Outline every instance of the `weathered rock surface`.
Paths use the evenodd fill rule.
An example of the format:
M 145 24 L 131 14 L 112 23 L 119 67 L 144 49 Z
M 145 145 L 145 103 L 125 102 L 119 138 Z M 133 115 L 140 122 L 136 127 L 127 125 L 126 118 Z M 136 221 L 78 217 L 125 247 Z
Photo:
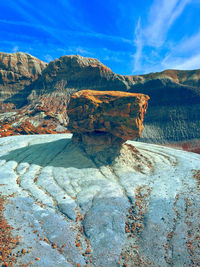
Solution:
M 200 131 L 196 130 L 200 128 L 200 88 L 182 84 L 175 83 L 172 79 L 167 78 L 157 79 L 148 80 L 141 84 L 134 85 L 131 91 L 147 94 L 150 96 L 149 107 L 149 111 L 145 117 L 144 124 L 144 130 L 142 134 L 142 141 L 164 144 L 170 143 L 172 144 L 176 144 L 193 141 L 195 145 L 195 139 L 200 140 Z
M 0 113 L 0 137 L 24 134 L 22 135 L 33 134 L 50 134 L 62 132 L 69 132 L 66 126 L 68 122 L 66 112 L 66 110 L 61 113 L 54 112 L 57 107 L 55 109 L 49 110 L 47 106 L 50 101 L 51 103 L 51 98 L 45 98 L 45 104 L 40 103 L 32 105 L 25 106 L 19 110 L 12 111 L 10 112 Z M 67 104 L 63 101 L 60 107 L 62 107 Z
M 112 146 L 116 143 L 119 144 L 126 141 L 126 140 L 133 139 L 140 136 L 143 128 L 143 119 L 147 109 L 149 97 L 146 95 L 115 91 L 104 91 L 82 90 L 72 95 L 68 108 L 69 123 L 68 128 L 74 135 L 74 139 L 86 145 L 98 146 L 102 151 L 106 146 Z
M 127 91 L 127 85 L 126 80 L 123 75 L 118 75 L 112 72 L 108 67 L 103 64 L 98 60 L 94 58 L 90 58 L 84 57 L 78 55 L 76 56 L 73 55 L 69 56 L 63 56 L 50 62 L 46 68 L 43 72 L 41 77 L 37 81 L 34 86 L 33 90 L 36 95 L 40 95 L 45 93 L 58 92 L 69 91 L 74 88 L 76 91 L 85 89 L 102 90 L 112 90 Z M 35 95 L 29 97 L 34 99 Z
M 8 110 L 12 109 L 13 103 L 25 103 L 28 97 L 29 104 L 24 107 L 13 116 L 13 120 L 9 122 L 3 120 L 4 116 L 1 116 L 0 129 L 1 136 L 8 134 L 24 133 L 56 132 L 57 127 L 65 132 L 68 121 L 67 114 L 67 107 L 70 96 L 75 92 L 83 89 L 127 91 L 146 94 L 150 96 L 149 107 L 149 111 L 145 117 L 144 122 L 144 130 L 142 134 L 142 140 L 146 142 L 177 145 L 186 149 L 196 151 L 200 151 L 200 119 L 200 70 L 187 71 L 171 70 L 143 75 L 130 76 L 114 74 L 111 70 L 96 59 L 77 56 L 64 56 L 49 63 L 37 80 L 33 82 L 23 90 L 16 94 L 14 87 L 18 92 L 21 87 L 21 81 L 24 83 L 23 79 L 10 84 L 6 79 L 2 88 L 7 88 L 9 103 L 2 103 L 2 106 Z M 37 115 L 32 120 L 31 115 L 36 106 L 40 108 L 41 112 L 36 108 Z M 31 132 L 24 125 L 31 124 Z M 48 114 L 52 116 L 50 122 Z M 9 65 L 7 71 L 10 72 Z M 45 112 L 46 116 L 43 116 Z
M 4 111 L 8 110 L 15 105 L 21 104 L 20 106 L 27 102 L 23 95 L 25 88 L 38 78 L 42 71 L 48 64 L 30 55 L 21 52 L 13 53 L 4 53 L 0 52 L 0 111 Z M 15 97 L 12 99 L 13 95 Z
M 95 160 L 87 155 L 79 146 L 71 141 L 71 135 L 61 135 L 25 136 L 0 138 L 0 190 L 2 195 L 9 196 L 9 201 L 5 206 L 4 215 L 7 221 L 14 228 L 12 234 L 20 237 L 19 243 L 13 251 L 18 257 L 15 266 L 19 267 L 32 262 L 34 267 L 69 266 L 100 266 L 105 267 L 126 266 L 125 264 L 140 266 L 197 266 L 200 261 L 199 234 L 199 223 L 200 193 L 199 189 L 200 169 L 200 155 L 159 146 L 130 141 L 122 146 L 119 155 L 109 164 L 97 164 Z M 21 254 L 23 248 L 26 252 Z

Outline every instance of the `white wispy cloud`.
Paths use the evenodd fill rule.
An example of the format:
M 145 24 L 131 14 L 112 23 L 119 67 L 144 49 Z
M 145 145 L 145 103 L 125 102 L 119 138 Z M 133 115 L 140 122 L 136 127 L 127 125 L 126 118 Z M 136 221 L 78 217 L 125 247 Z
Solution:
M 28 26 L 28 25 L 32 27 L 38 28 L 46 32 L 55 39 L 59 42 L 62 42 L 62 39 L 58 38 L 56 34 L 53 33 L 55 32 L 52 28 L 47 25 L 49 25 L 48 22 L 44 21 L 42 21 L 28 11 L 26 9 L 26 4 L 24 7 L 24 1 L 21 1 L 21 5 L 19 5 L 14 1 L 11 0 L 12 6 L 13 7 L 14 7 L 17 12 L 21 14 L 26 21 L 21 23 L 21 25 Z M 13 22 L 19 24 L 20 22 Z
M 164 45 L 166 46 L 165 41 L 166 43 L 167 35 L 168 33 L 174 23 L 180 16 L 188 3 L 192 2 L 192 0 L 164 0 L 162 1 L 158 0 L 154 0 L 154 1 L 149 10 L 147 17 L 145 25 L 139 17 L 137 24 L 135 28 L 135 37 L 134 42 L 136 51 L 134 55 L 133 54 L 134 60 L 133 72 L 144 71 L 145 68 L 149 70 L 149 66 L 145 67 L 142 61 L 149 62 L 153 60 L 147 60 L 149 55 L 146 55 L 144 51 L 147 46 L 156 53 Z M 196 40 L 193 41 L 196 42 Z
M 26 26 L 37 27 L 33 24 L 22 21 L 14 21 L 2 19 L 0 19 L 0 23 L 8 24 L 13 25 L 24 26 Z
M 53 61 L 54 60 L 52 56 L 48 54 L 47 53 L 44 57 L 47 62 Z
M 14 46 L 12 50 L 13 53 L 17 53 L 15 52 L 19 51 L 19 47 L 18 46 Z
M 25 9 L 28 7 L 32 12 L 36 12 L 38 17 L 41 19 L 39 20 L 44 19 L 42 20 L 47 21 L 52 24 L 56 21 L 52 19 L 51 16 L 47 16 L 47 14 L 43 12 L 43 11 L 39 9 L 33 4 L 34 2 L 33 3 L 29 2 L 26 0 L 18 0 L 18 8 L 20 7 L 21 12 L 23 9 L 23 13 L 26 14 Z M 32 16 L 31 16 L 32 18 L 34 17 Z M 30 12 L 29 13 L 30 15 Z
M 164 63 L 163 61 L 162 65 L 167 69 L 171 69 L 186 70 L 199 69 L 200 67 L 200 53 L 193 55 L 188 58 L 184 57 L 176 57 L 166 58 Z
M 159 1 L 161 0 L 156 0 L 151 7 L 148 20 L 149 24 L 144 30 L 144 34 L 147 44 L 152 46 L 154 47 L 158 47 L 162 46 L 166 38 L 168 32 L 170 28 L 176 20 L 182 13 L 184 9 L 189 2 L 191 2 L 191 0 L 167 0 Z
M 135 30 L 135 38 L 134 42 L 136 49 L 136 51 L 134 55 L 133 54 L 134 64 L 133 72 L 134 72 L 141 68 L 141 62 L 140 62 L 142 54 L 143 44 L 143 40 L 141 28 L 141 20 L 139 17 Z
M 184 70 L 193 69 L 199 69 L 200 67 L 200 54 L 196 54 L 198 55 L 195 55 L 189 58 L 180 64 L 176 66 L 175 65 L 175 69 L 180 69 Z
M 183 38 L 183 40 L 181 40 L 181 41 L 178 45 L 176 50 L 183 53 L 186 52 L 195 51 L 199 51 L 200 43 L 200 29 L 197 33 L 191 36 Z
M 107 40 L 115 42 L 123 43 L 127 43 L 131 45 L 133 45 L 132 40 L 131 40 L 121 37 L 113 35 L 104 34 L 92 31 L 88 32 L 74 30 L 64 29 L 64 30 L 46 25 L 42 25 L 37 21 L 34 19 L 29 22 L 20 21 L 16 21 L 4 20 L 0 19 L 0 23 L 3 23 L 12 25 L 25 26 L 41 30 L 48 33 L 48 34 L 60 43 L 62 43 L 65 47 L 66 43 L 66 39 L 69 35 L 71 39 L 74 37 L 91 37 L 93 38 Z M 19 36 L 22 36 L 21 32 Z
M 167 54 L 163 59 L 161 62 L 161 66 L 163 66 L 163 68 L 180 69 L 193 69 L 200 68 L 199 50 L 200 38 L 200 30 L 195 34 L 191 36 L 184 37 L 181 41 L 169 50 Z

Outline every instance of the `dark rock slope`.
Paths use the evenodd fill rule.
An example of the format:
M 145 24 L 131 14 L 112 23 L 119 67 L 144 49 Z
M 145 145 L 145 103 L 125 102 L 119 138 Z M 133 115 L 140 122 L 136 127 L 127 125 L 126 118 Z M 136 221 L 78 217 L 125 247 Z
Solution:
M 79 55 L 75 56 L 64 56 L 49 63 L 45 70 L 43 71 L 41 76 L 33 83 L 29 89 L 29 94 L 28 99 L 30 103 L 38 103 L 39 98 L 43 106 L 50 110 L 54 109 L 54 113 L 59 112 L 60 114 L 60 107 L 64 111 L 61 106 L 65 103 L 65 107 L 69 99 L 72 94 L 77 91 L 85 89 L 98 90 L 126 91 L 130 88 L 129 84 L 124 76 L 118 75 L 112 72 L 109 68 L 102 64 L 99 60 L 92 58 L 85 58 Z
M 4 53 L 0 52 L 0 110 L 2 111 L 9 110 L 11 107 L 21 105 L 27 101 L 24 98 L 24 89 L 29 85 L 35 80 L 36 80 L 46 66 L 48 64 L 28 54 L 23 53 L 19 52 L 11 54 L 12 53 Z
M 196 70 L 196 75 L 192 75 L 192 71 L 169 71 L 170 74 L 174 72 L 179 74 L 179 79 L 175 79 L 174 77 L 168 75 L 168 71 L 163 72 L 153 79 L 150 79 L 135 85 L 131 89 L 131 91 L 147 94 L 150 96 L 149 107 L 144 123 L 145 127 L 142 136 L 142 141 L 164 144 L 171 144 L 183 146 L 186 148 L 190 146 L 192 150 L 198 149 L 200 136 L 200 93 L 199 80 L 192 80 L 192 77 L 200 77 L 200 71 Z M 184 80 L 183 77 L 187 77 Z M 188 84 L 193 84 L 192 86 Z
M 0 86 L 1 98 L 4 102 L 9 102 L 9 105 L 18 103 L 22 104 L 28 101 L 28 105 L 23 106 L 21 110 L 12 116 L 4 114 L 0 118 L 0 124 L 6 126 L 6 129 L 1 127 L 1 132 L 6 130 L 3 135 L 18 133 L 48 133 L 58 131 L 65 132 L 68 123 L 67 112 L 67 107 L 70 96 L 75 92 L 83 89 L 121 91 L 126 91 L 146 94 L 150 96 L 149 108 L 144 121 L 144 130 L 142 136 L 142 141 L 157 143 L 178 145 L 183 146 L 189 150 L 192 145 L 194 150 L 199 147 L 200 133 L 200 70 L 187 71 L 171 70 L 143 75 L 129 76 L 116 74 L 96 59 L 79 56 L 64 56 L 49 63 L 46 68 L 44 63 L 28 55 L 20 53 L 16 53 L 18 58 L 25 57 L 24 63 L 19 64 L 20 70 L 27 69 L 27 76 L 19 74 L 23 77 L 12 83 L 4 78 L 3 85 Z M 6 88 L 9 93 L 9 97 L 5 95 L 2 88 Z M 7 72 L 12 71 L 11 65 L 7 64 Z M 24 87 L 23 96 L 19 93 Z M 19 130 L 22 124 L 25 125 L 23 129 Z M 32 62 L 30 65 L 26 62 Z

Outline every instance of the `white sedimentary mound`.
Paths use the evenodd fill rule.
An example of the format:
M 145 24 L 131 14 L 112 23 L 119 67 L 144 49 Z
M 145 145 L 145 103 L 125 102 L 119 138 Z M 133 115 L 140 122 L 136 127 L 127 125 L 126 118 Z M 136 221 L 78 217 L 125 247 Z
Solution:
M 16 266 L 33 262 L 32 266 L 48 267 L 57 266 L 86 266 L 123 266 L 124 263 L 139 266 L 197 266 L 200 261 L 199 232 L 199 221 L 200 195 L 198 184 L 200 165 L 200 155 L 159 146 L 135 142 L 129 142 L 123 146 L 120 153 L 110 165 L 89 157 L 78 145 L 71 142 L 71 135 L 65 134 L 61 135 L 23 136 L 0 138 L 0 190 L 3 195 L 15 194 L 10 198 L 4 213 L 8 223 L 14 227 L 13 235 L 21 236 L 16 252 L 23 248 L 30 252 L 19 256 Z M 37 256 L 41 259 L 36 261 Z

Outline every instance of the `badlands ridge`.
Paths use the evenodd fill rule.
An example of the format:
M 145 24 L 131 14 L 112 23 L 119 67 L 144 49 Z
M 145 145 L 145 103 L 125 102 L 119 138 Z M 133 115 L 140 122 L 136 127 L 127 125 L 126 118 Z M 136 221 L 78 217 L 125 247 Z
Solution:
M 161 266 L 198 266 L 200 259 L 199 209 L 200 197 L 199 185 L 200 177 L 200 155 L 155 145 L 131 141 L 126 141 L 140 136 L 143 128 L 143 119 L 147 109 L 148 96 L 140 93 L 82 90 L 72 95 L 70 102 L 66 100 L 72 92 L 67 95 L 64 87 L 61 95 L 53 94 L 50 103 L 53 107 L 54 100 L 62 95 L 66 97 L 63 103 L 65 119 L 69 118 L 68 127 L 73 134 L 73 138 L 70 134 L 4 137 L 0 139 L 0 201 L 1 231 L 0 242 L 2 266 L 12 265 L 17 267 L 28 266 L 46 267 L 61 266 L 89 266 L 93 267 L 136 266 Z M 62 61 L 71 61 L 77 69 L 83 67 L 90 71 L 93 60 L 85 59 L 78 57 L 63 57 Z M 42 76 L 49 66 L 60 72 L 62 65 L 59 60 L 49 64 L 43 72 Z M 46 76 L 47 82 L 57 80 L 52 71 L 50 78 L 47 71 Z M 37 93 L 33 90 L 30 96 L 34 104 Z M 102 68 L 102 73 L 108 73 L 108 69 Z M 198 97 L 192 103 L 198 104 Z M 52 121 L 49 113 L 47 120 Z M 193 90 L 191 95 L 193 100 L 194 94 Z M 152 102 L 156 105 L 154 96 Z M 68 108 L 68 118 L 65 116 Z M 13 116 L 8 114 L 8 120 Z M 174 132 L 169 128 L 169 133 Z M 35 82 L 40 80 L 41 75 Z M 29 106 L 30 110 L 36 111 Z
M 160 72 L 141 75 L 120 75 L 115 73 L 97 59 L 84 57 L 78 55 L 64 56 L 54 60 L 48 64 L 28 54 L 19 52 L 11 54 L 0 52 L 0 137 L 21 134 L 37 134 L 67 132 L 68 122 L 67 112 L 69 99 L 74 92 L 81 90 L 95 90 L 120 91 L 146 94 L 150 97 L 149 106 L 149 110 L 144 121 L 144 129 L 141 140 L 145 142 L 163 144 L 183 147 L 184 149 L 196 152 L 200 151 L 200 118 L 200 70 L 183 71 L 179 70 L 167 70 Z

